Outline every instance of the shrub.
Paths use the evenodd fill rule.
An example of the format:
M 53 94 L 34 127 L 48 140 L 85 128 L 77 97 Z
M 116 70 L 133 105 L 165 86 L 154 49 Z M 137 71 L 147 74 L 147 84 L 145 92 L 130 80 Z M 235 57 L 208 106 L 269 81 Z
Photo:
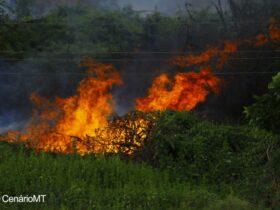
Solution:
M 229 186 L 238 191 L 247 198 L 252 197 L 256 202 L 259 197 L 273 193 L 271 189 L 271 179 L 264 185 L 264 179 L 266 179 L 269 172 L 267 171 L 268 163 L 267 151 L 268 145 L 274 144 L 277 140 L 275 136 L 265 131 L 252 128 L 245 126 L 235 126 L 215 124 L 202 119 L 192 113 L 184 112 L 167 111 L 162 114 L 158 121 L 157 127 L 150 138 L 150 152 L 153 154 L 150 163 L 157 167 L 164 169 L 168 169 L 173 176 L 183 180 L 187 180 L 193 183 L 203 183 L 213 185 L 217 190 L 221 191 L 224 186 Z
M 245 112 L 246 116 L 249 121 L 250 124 L 261 128 L 269 130 L 276 133 L 280 134 L 280 79 L 280 73 L 278 73 L 274 78 L 273 76 L 273 81 L 269 84 L 268 88 L 268 93 L 261 96 L 255 96 L 256 100 L 256 101 L 253 105 L 246 107 L 245 108 Z

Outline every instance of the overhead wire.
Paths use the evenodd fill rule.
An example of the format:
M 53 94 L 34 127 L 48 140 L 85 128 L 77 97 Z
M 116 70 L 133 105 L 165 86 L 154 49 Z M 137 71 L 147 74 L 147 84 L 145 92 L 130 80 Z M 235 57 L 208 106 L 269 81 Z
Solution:
M 81 76 L 85 76 L 89 75 L 87 73 L 77 72 L 65 72 L 47 73 L 31 73 L 13 72 L 2 72 L 0 75 L 9 75 L 28 76 L 47 76 L 64 75 Z M 242 72 L 238 71 L 240 72 L 214 72 L 215 75 L 239 75 L 256 74 L 254 75 L 261 74 L 259 75 L 266 74 L 274 74 L 280 72 L 280 71 L 270 71 L 266 72 L 246 71 Z M 154 75 L 159 72 L 147 73 L 136 73 L 120 72 L 121 74 L 131 76 L 149 76 Z M 185 71 L 186 73 L 188 72 L 186 71 Z
M 52 55 L 80 55 L 93 54 L 98 55 L 117 54 L 130 54 L 135 55 L 140 54 L 187 54 L 202 53 L 205 51 L 203 50 L 192 50 L 183 52 L 181 51 L 116 51 L 98 52 L 94 51 L 78 52 L 53 52 L 49 51 L 45 52 L 41 51 L 20 51 L 4 50 L 0 50 L 0 54 L 3 53 L 19 54 L 28 53 L 42 53 Z M 280 48 L 278 51 L 277 49 L 273 50 L 264 50 L 260 49 L 262 50 L 237 50 L 236 53 L 263 53 L 280 52 Z M 222 50 L 217 50 L 217 51 L 226 53 L 229 51 Z
M 56 23 L 48 22 L 35 22 L 38 21 L 44 21 L 44 19 L 34 19 L 30 21 L 12 22 L 1 22 L 0 25 L 13 25 L 28 24 L 33 25 L 31 24 L 37 25 L 41 25 L 66 26 L 72 26 L 83 25 L 87 23 L 89 24 L 93 24 L 96 26 L 121 26 L 125 24 L 117 23 L 98 23 L 94 22 L 99 20 L 95 20 L 93 19 L 89 21 L 80 21 L 72 22 L 71 19 L 67 20 L 67 19 L 60 22 L 61 23 L 54 22 Z M 225 24 L 220 20 L 214 20 L 212 21 L 198 21 L 180 22 L 177 26 L 179 25 L 184 26 L 192 24 L 194 25 L 213 24 Z M 227 20 L 226 23 L 237 23 L 235 22 L 242 23 L 246 23 L 250 24 L 255 23 L 269 23 L 268 19 L 264 20 L 240 20 L 236 21 L 232 20 Z M 143 21 L 137 21 L 135 22 L 140 24 L 155 25 L 162 25 L 166 24 L 167 25 L 171 23 L 169 21 L 157 22 L 148 22 L 143 19 Z M 184 21 L 188 21 L 187 19 Z
M 59 61 L 72 62 L 76 62 L 80 60 L 82 60 L 82 58 L 80 59 L 74 58 L 76 59 L 66 58 L 38 58 L 34 59 L 26 58 L 0 58 L 0 61 L 30 61 L 34 62 L 41 61 Z M 140 62 L 138 61 L 145 62 L 152 62 L 167 61 L 167 59 L 143 59 L 125 58 L 117 58 L 113 59 L 103 58 L 98 58 L 98 60 L 103 61 L 109 61 L 113 62 L 117 61 L 136 62 Z M 280 61 L 280 57 L 239 57 L 235 58 L 228 58 L 228 60 L 257 60 L 255 59 L 262 60 L 270 60 L 279 59 Z

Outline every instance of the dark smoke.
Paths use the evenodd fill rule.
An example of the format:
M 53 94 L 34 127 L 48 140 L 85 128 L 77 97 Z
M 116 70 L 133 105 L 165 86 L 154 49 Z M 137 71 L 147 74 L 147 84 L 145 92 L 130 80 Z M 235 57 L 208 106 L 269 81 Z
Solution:
M 83 76 L 83 74 L 78 75 L 73 72 L 69 73 L 64 70 L 60 63 L 61 68 L 56 71 L 50 71 L 49 66 L 45 63 L 39 62 L 35 62 L 33 58 L 29 60 L 13 62 L 0 62 L 0 96 L 1 100 L 0 109 L 0 133 L 8 130 L 20 128 L 30 117 L 32 113 L 32 104 L 30 101 L 30 95 L 35 92 L 51 100 L 57 96 L 65 97 L 65 96 L 73 94 L 75 91 L 75 87 L 78 82 Z M 58 66 L 60 64 L 53 64 Z M 76 63 L 75 66 L 77 68 Z

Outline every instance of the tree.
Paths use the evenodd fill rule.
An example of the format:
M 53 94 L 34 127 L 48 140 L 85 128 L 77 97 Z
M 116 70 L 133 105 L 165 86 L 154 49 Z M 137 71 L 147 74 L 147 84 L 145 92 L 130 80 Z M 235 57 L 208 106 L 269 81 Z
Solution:
M 31 8 L 34 3 L 34 0 L 16 0 L 16 15 L 18 19 L 27 18 L 25 17 L 30 17 L 32 15 Z
M 234 31 L 240 36 L 246 36 L 251 35 L 257 32 L 258 33 L 263 30 L 263 29 L 267 23 L 267 19 L 268 21 L 270 17 L 276 18 L 276 12 L 273 12 L 274 8 L 278 5 L 279 7 L 279 3 L 273 2 L 275 0 L 241 0 L 243 1 L 237 0 L 229 0 L 229 6 L 232 18 Z
M 6 0 L 0 0 L 0 15 L 10 14 L 12 11 L 8 4 Z

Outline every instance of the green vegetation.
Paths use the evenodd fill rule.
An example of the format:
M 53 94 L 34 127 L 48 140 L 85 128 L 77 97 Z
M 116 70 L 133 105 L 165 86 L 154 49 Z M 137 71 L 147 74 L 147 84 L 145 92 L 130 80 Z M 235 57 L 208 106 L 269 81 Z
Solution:
M 279 122 L 280 116 L 280 73 L 278 73 L 274 78 L 273 76 L 273 80 L 268 86 L 269 90 L 267 94 L 265 94 L 262 96 L 256 96 L 256 102 L 252 105 L 248 107 L 245 108 L 245 113 L 248 119 L 249 119 L 249 123 L 255 126 L 257 126 L 261 128 L 266 129 L 279 134 L 280 132 L 280 120 Z
M 141 18 L 139 14 L 128 9 L 118 10 L 108 10 L 90 9 L 83 7 L 73 8 L 61 7 L 56 10 L 52 11 L 49 15 L 35 19 L 18 20 L 17 22 L 7 19 L 4 20 L 4 24 L 0 26 L 1 51 L 3 56 L 24 57 L 39 55 L 46 55 L 51 56 L 51 53 L 55 52 L 55 56 L 63 54 L 72 55 L 82 58 L 86 55 L 90 55 L 102 58 L 102 53 L 123 51 L 127 52 L 133 50 L 153 44 L 160 46 L 162 42 L 167 42 L 171 34 L 176 35 L 183 33 L 182 25 L 184 20 L 179 18 L 165 17 L 158 13 L 153 14 L 146 18 Z
M 122 161 L 117 157 L 106 158 L 89 156 L 83 157 L 76 155 L 38 154 L 24 149 L 15 145 L 10 145 L 6 143 L 0 143 L 0 149 L 1 153 L 0 158 L 0 169 L 1 173 L 0 186 L 0 195 L 16 195 L 47 194 L 46 204 L 8 204 L 0 203 L 0 209 L 105 209 L 103 210 L 112 209 L 154 209 L 172 209 L 193 210 L 202 209 L 209 210 L 223 209 L 238 210 L 242 209 L 246 210 L 253 209 L 249 203 L 231 195 L 219 195 L 210 191 L 205 187 L 193 186 L 186 182 L 179 181 L 172 177 L 165 171 L 156 170 L 147 165 L 137 164 L 130 162 L 126 163 Z
M 213 210 L 226 209 L 232 210 L 248 209 L 276 209 L 280 207 L 279 198 L 279 158 L 280 150 L 277 144 L 277 137 L 270 133 L 245 126 L 220 125 L 203 119 L 192 113 L 168 111 L 162 113 L 152 134 L 141 150 L 131 157 L 113 155 L 105 157 L 91 155 L 87 156 L 42 153 L 38 154 L 20 145 L 4 143 L 0 143 L 0 169 L 2 178 L 0 182 L 0 194 L 16 195 L 47 194 L 47 202 L 43 204 L 1 204 L 3 208 L 15 209 L 21 207 L 32 209 L 153 209 Z M 273 146 L 273 150 L 266 150 Z
M 172 176 L 193 183 L 212 185 L 216 186 L 216 190 L 220 192 L 229 188 L 243 197 L 253 202 L 264 202 L 262 203 L 273 202 L 278 199 L 279 193 L 278 180 L 276 180 L 279 163 L 279 153 L 280 149 L 277 136 L 262 130 L 245 126 L 235 126 L 212 123 L 202 119 L 192 113 L 168 111 L 162 114 L 157 127 L 150 140 L 141 152 L 147 157 L 146 161 L 156 167 L 163 169 L 167 169 L 171 172 Z M 267 196 L 268 200 L 264 199 Z

